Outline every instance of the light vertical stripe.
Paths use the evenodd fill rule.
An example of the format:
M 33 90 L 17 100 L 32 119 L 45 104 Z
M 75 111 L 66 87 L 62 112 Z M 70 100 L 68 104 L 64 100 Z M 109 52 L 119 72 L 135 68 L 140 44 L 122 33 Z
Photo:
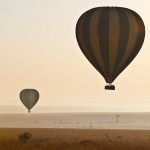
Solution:
M 110 73 L 111 78 L 113 76 L 113 72 L 116 59 L 117 55 L 117 50 L 119 49 L 117 49 L 119 41 L 120 29 L 119 31 L 120 27 L 119 16 L 118 12 L 115 7 L 113 7 L 109 9 L 111 10 L 109 16 L 110 14 L 109 21 L 109 64 L 110 68 L 109 66 L 110 71 L 109 71 Z

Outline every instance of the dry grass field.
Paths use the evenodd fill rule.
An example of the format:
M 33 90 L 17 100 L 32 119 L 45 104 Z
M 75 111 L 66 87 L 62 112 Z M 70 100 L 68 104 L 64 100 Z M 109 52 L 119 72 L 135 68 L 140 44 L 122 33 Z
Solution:
M 14 129 L 0 128 L 0 150 L 150 150 L 150 131 L 140 130 L 112 130 L 90 129 Z M 31 138 L 26 141 L 27 142 L 23 142 L 19 139 L 19 135 L 20 135 L 26 132 L 30 133 L 32 134 Z

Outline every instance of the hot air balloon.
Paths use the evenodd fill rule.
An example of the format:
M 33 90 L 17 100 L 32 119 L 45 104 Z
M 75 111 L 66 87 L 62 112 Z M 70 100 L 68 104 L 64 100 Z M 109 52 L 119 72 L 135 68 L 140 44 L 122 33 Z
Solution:
M 89 10 L 82 14 L 79 19 L 76 25 L 76 36 L 78 44 L 80 48 L 85 56 L 89 61 L 104 78 L 107 84 L 104 89 L 109 89 L 114 90 L 115 86 L 111 84 L 117 77 L 131 62 L 136 56 L 140 50 L 144 41 L 145 33 L 145 27 L 143 22 L 141 18 L 137 13 L 132 10 L 126 8 L 118 7 L 98 7 Z
M 31 109 L 35 104 L 36 104 L 39 98 L 39 94 L 37 90 L 33 89 L 23 89 L 20 93 L 20 99 L 21 101 L 28 110 L 29 113 Z

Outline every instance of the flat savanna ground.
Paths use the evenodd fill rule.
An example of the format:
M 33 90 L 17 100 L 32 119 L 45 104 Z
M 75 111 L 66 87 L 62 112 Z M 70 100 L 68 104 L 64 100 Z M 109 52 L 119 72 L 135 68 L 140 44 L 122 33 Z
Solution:
M 142 130 L 113 130 L 93 129 L 25 129 L 21 128 L 17 129 L 13 128 L 0 128 L 0 150 L 150 150 L 150 131 Z M 19 139 L 19 135 L 23 134 L 24 132 L 28 132 L 32 134 L 31 138 L 25 142 L 23 142 Z

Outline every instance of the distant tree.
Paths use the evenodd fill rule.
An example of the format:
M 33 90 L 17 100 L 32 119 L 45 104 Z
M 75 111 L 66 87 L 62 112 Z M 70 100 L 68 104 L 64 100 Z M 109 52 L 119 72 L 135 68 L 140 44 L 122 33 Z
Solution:
M 118 115 L 116 115 L 116 123 L 119 123 L 119 120 L 120 116 Z

